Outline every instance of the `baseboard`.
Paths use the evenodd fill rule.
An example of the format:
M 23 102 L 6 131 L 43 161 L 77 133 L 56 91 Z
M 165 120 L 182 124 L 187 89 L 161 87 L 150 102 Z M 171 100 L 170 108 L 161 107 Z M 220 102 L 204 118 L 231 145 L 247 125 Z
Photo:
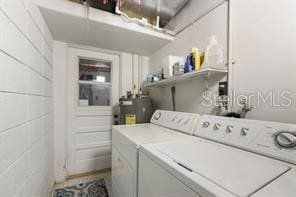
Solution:
M 101 173 L 104 173 L 111 172 L 111 168 L 107 168 L 103 169 L 94 171 L 88 172 L 77 174 L 72 175 L 68 176 L 67 180 L 73 179 L 81 177 L 93 175 Z

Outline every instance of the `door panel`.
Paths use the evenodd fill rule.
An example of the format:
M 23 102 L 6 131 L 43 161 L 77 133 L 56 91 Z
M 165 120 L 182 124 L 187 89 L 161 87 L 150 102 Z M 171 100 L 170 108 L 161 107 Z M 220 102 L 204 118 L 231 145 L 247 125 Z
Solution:
M 111 153 L 111 149 L 110 145 L 108 146 L 103 146 L 98 148 L 88 149 L 82 149 L 77 151 L 77 159 L 80 160 L 90 159 L 104 157 L 110 157 Z
M 79 133 L 75 135 L 76 137 L 76 142 L 78 146 L 81 145 L 92 143 L 93 144 L 97 144 L 101 142 L 102 141 L 107 141 L 111 142 L 111 132 L 109 131 L 105 132 L 99 132 L 83 133 Z
M 94 171 L 111 167 L 111 129 L 113 122 L 113 109 L 119 98 L 119 56 L 104 53 L 71 48 L 69 50 L 68 79 L 68 110 L 69 114 L 68 121 L 68 153 L 67 157 L 68 163 L 68 174 L 70 175 Z
M 93 116 L 75 117 L 75 124 L 77 128 L 84 127 L 105 126 L 103 125 L 112 125 L 112 121 L 113 119 L 112 115 L 103 115 L 99 116 Z M 112 110 L 111 108 L 110 110 Z
M 111 157 L 107 156 L 109 157 L 103 157 L 88 159 L 78 160 L 74 162 L 70 161 L 68 161 L 68 172 L 71 172 L 71 175 L 83 173 L 81 172 L 89 172 L 88 169 L 95 169 L 99 170 L 100 169 L 105 169 L 110 167 L 111 163 Z M 100 168 L 97 167 L 100 166 Z
M 111 131 L 112 127 L 111 125 L 105 125 L 101 126 L 96 126 L 80 127 L 76 128 L 76 133 L 78 134 L 83 133 L 98 132 L 102 132 Z

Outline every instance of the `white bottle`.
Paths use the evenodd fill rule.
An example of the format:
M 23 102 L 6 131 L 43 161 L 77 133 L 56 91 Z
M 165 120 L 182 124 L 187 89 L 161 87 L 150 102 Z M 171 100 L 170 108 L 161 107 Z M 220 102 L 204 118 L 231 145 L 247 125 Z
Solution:
M 226 65 L 224 63 L 224 54 L 222 45 L 219 44 L 216 36 L 211 36 L 209 40 L 209 42 L 206 48 L 205 53 L 204 62 L 202 66 L 203 69 L 211 68 L 216 69 L 226 69 Z

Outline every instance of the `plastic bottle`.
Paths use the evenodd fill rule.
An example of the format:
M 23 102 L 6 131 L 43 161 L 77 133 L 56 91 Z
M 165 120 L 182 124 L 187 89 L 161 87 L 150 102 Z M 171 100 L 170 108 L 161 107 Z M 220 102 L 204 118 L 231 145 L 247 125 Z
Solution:
M 187 57 L 186 60 L 184 67 L 184 73 L 192 72 L 193 68 L 194 70 L 193 65 L 193 60 L 192 62 L 193 56 L 191 52 Z
M 193 66 L 195 70 L 200 70 L 201 66 L 201 52 L 200 54 L 199 49 L 194 47 L 194 48 L 191 49 L 192 58 L 193 62 Z
M 222 45 L 219 44 L 216 36 L 211 36 L 209 40 L 208 46 L 206 48 L 205 53 L 204 62 L 202 66 L 203 69 L 209 68 L 218 69 L 225 69 L 224 58 L 224 54 Z

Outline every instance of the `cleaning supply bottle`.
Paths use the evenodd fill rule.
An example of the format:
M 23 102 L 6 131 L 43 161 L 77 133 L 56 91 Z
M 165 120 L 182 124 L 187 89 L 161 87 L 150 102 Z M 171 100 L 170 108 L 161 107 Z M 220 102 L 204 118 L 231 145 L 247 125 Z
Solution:
M 187 56 L 186 61 L 184 67 L 184 73 L 192 72 L 193 68 L 193 63 L 192 59 L 193 59 L 192 53 L 191 53 Z
M 225 69 L 224 58 L 223 48 L 222 45 L 219 44 L 216 36 L 211 36 L 209 40 L 208 46 L 206 48 L 205 53 L 204 62 L 202 66 L 203 69 L 209 68 L 218 69 Z
M 200 70 L 201 66 L 201 53 L 200 53 L 198 48 L 194 47 L 191 49 L 191 51 L 192 57 L 194 70 Z

